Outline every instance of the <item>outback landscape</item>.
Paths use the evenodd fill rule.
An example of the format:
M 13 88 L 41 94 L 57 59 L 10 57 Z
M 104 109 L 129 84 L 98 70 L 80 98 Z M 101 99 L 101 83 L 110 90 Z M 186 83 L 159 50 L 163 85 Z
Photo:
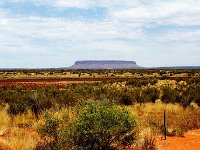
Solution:
M 200 0 L 73 0 L 0 0 L 0 150 L 200 150 L 200 14 Z
M 129 149 L 143 150 L 170 149 L 198 149 L 200 145 L 198 142 L 200 135 L 199 131 L 200 125 L 200 70 L 188 69 L 128 69 L 90 70 L 30 70 L 0 70 L 0 94 L 1 106 L 0 116 L 1 120 L 0 129 L 0 149 L 6 149 L 20 150 L 31 149 L 35 150 L 64 149 Z M 166 111 L 166 129 L 167 139 L 164 141 L 164 135 L 163 112 Z

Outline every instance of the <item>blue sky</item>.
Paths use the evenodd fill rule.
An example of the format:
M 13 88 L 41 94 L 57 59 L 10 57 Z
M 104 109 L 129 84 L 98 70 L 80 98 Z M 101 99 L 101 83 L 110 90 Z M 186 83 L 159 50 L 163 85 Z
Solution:
M 106 0 L 0 0 L 0 68 L 18 68 L 59 67 L 70 66 L 77 60 L 91 60 L 95 59 L 100 60 L 134 60 L 139 65 L 147 67 L 154 66 L 167 66 L 200 65 L 200 0 L 114 0 L 110 1 Z

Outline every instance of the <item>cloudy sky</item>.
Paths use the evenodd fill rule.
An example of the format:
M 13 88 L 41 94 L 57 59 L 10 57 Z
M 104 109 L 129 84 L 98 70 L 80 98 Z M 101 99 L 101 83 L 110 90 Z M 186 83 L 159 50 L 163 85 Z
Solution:
M 139 65 L 148 67 L 151 66 L 171 66 L 194 65 L 200 65 L 200 0 L 0 0 L 0 68 L 17 67 L 26 67 L 30 68 L 39 67 L 59 67 L 70 66 L 77 60 L 132 60 L 136 61 Z

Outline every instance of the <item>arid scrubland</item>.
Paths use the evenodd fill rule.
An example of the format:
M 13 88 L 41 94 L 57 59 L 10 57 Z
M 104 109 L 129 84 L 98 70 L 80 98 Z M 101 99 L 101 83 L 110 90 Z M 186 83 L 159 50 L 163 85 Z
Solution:
M 149 76 L 129 78 L 126 80 L 116 80 L 94 83 L 66 84 L 63 88 L 53 87 L 27 88 L 25 89 L 17 85 L 8 88 L 4 87 L 0 88 L 0 99 L 1 103 L 0 118 L 0 149 L 26 150 L 33 149 L 37 150 L 50 149 L 124 149 L 128 148 L 143 149 L 151 148 L 156 150 L 156 139 L 163 139 L 163 112 L 166 111 L 167 133 L 168 136 L 179 136 L 184 137 L 184 133 L 190 130 L 200 128 L 200 79 L 195 76 L 187 79 L 177 78 L 170 79 L 165 77 L 160 77 L 150 76 L 154 73 L 150 71 Z

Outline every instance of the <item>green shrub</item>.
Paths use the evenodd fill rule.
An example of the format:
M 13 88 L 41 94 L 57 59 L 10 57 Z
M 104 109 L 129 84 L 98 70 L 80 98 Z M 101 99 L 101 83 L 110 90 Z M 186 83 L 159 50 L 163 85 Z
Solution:
M 111 106 L 107 103 L 90 102 L 88 103 L 87 103 L 83 111 L 79 116 L 77 121 L 75 125 L 75 132 L 74 136 L 75 142 L 79 148 L 86 149 L 105 149 L 103 150 L 110 149 L 114 149 L 116 148 L 120 145 L 128 145 L 132 143 L 136 138 L 136 136 L 135 132 L 131 132 L 134 127 L 135 129 L 136 125 L 136 118 L 130 114 L 127 110 Z
M 134 103 L 132 97 L 131 99 L 131 95 L 127 92 L 122 92 L 121 94 L 121 98 L 119 99 L 119 103 L 123 105 L 132 105 Z
M 27 107 L 28 109 L 27 104 L 25 101 L 17 101 L 15 102 L 9 103 L 9 107 L 8 112 L 11 116 L 19 114 L 22 114 L 27 112 Z
M 133 89 L 128 89 L 122 90 L 119 94 L 119 92 L 117 93 L 121 96 L 117 96 L 119 97 L 119 104 L 124 105 L 131 105 L 139 101 L 140 99 L 140 95 L 141 91 L 140 93 L 140 88 L 131 88 Z M 113 97 L 115 97 L 114 95 Z
M 188 94 L 189 96 L 188 95 L 189 102 L 193 102 L 192 101 L 196 103 L 200 106 L 200 84 L 193 84 L 195 85 L 190 85 L 189 89 L 188 90 Z
M 58 138 L 59 134 L 59 122 L 58 118 L 54 117 L 52 114 L 48 113 L 47 112 L 44 116 L 44 118 L 45 124 L 38 127 L 38 131 L 42 136 L 43 138 L 48 137 L 51 139 L 49 142 L 46 141 L 44 142 L 47 148 L 48 146 L 49 148 L 55 150 L 61 149 L 59 147 L 59 136 Z M 41 149 L 41 145 L 40 144 L 40 148 L 37 144 L 37 149 Z
M 44 116 L 43 117 L 44 121 L 40 122 L 39 121 L 38 128 L 37 128 L 39 133 L 41 137 L 41 141 L 37 141 L 39 142 L 35 145 L 35 150 L 46 150 L 44 149 L 50 150 L 48 149 L 55 150 L 64 150 L 73 149 L 73 148 L 75 144 L 73 140 L 74 127 L 74 123 L 75 119 L 74 118 L 70 118 L 70 113 L 67 113 L 67 111 L 60 111 L 55 113 L 52 113 L 46 112 Z M 57 117 L 60 116 L 59 118 Z
M 148 84 L 153 85 L 156 83 L 157 83 L 157 79 L 155 78 L 147 78 L 143 77 L 145 78 L 139 78 L 139 79 L 137 78 L 133 78 L 128 80 L 126 84 L 127 85 L 131 85 L 135 87 L 147 86 Z
M 59 120 L 55 117 L 52 115 L 48 113 L 47 112 L 44 116 L 45 121 L 45 125 L 44 126 L 40 126 L 38 129 L 39 132 L 45 135 L 47 135 L 51 137 L 56 138 L 56 134 L 57 128 L 59 124 Z
M 178 102 L 179 99 L 180 101 L 178 91 L 175 89 L 173 89 L 169 87 L 164 87 L 162 90 L 163 93 L 161 98 L 162 102 L 167 103 L 173 103 Z
M 141 102 L 155 102 L 159 97 L 159 92 L 157 88 L 153 87 L 146 87 L 146 88 L 142 90 L 141 97 Z

